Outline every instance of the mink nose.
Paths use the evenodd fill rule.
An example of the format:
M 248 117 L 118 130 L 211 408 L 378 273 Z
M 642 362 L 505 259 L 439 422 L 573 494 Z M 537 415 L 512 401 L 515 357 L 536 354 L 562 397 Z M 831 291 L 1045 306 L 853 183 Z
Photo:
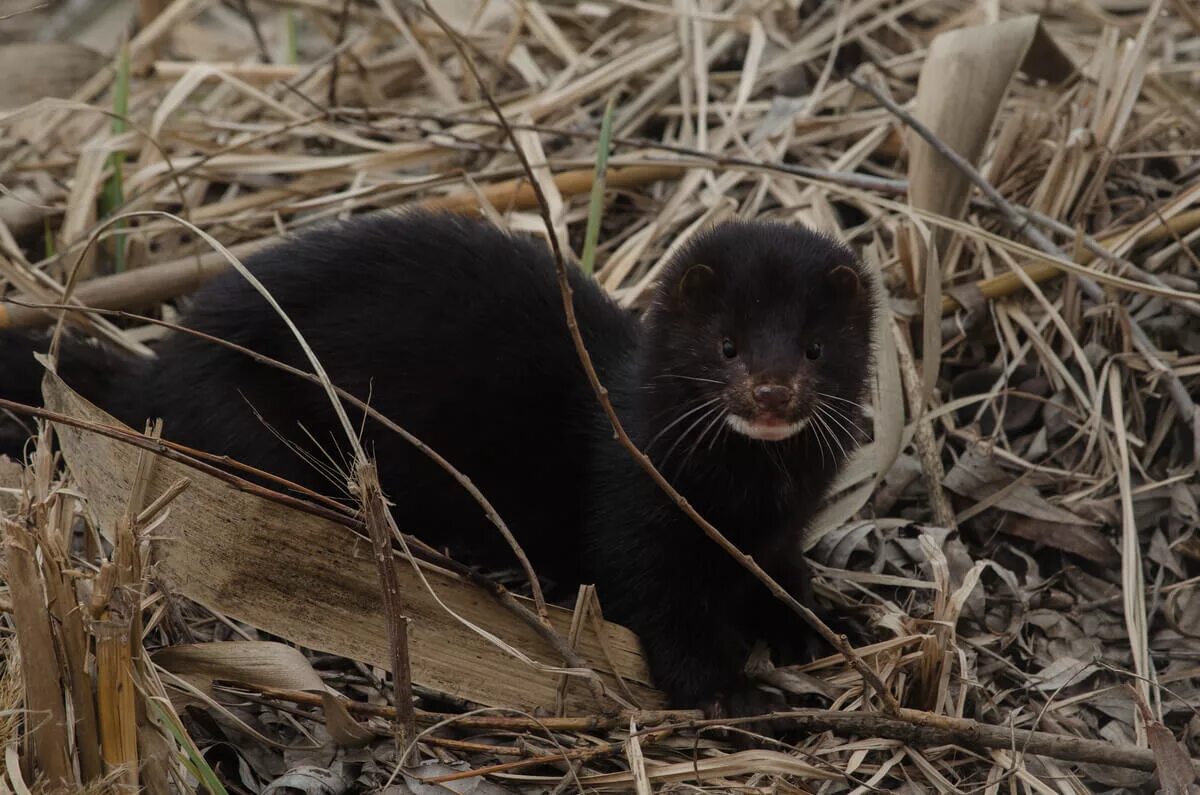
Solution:
M 765 384 L 754 387 L 753 392 L 754 399 L 759 409 L 769 411 L 779 411 L 787 407 L 792 398 L 792 390 L 785 386 L 774 384 Z

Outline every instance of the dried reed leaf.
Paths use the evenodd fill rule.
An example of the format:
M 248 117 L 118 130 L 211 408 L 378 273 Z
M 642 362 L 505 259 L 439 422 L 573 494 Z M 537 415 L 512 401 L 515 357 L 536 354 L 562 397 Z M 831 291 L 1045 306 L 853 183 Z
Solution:
M 157 495 L 185 475 L 194 483 L 173 503 L 173 519 L 152 543 L 157 569 L 165 587 L 215 610 L 312 649 L 328 651 L 385 667 L 389 659 L 376 575 L 366 543 L 340 525 L 242 493 L 204 473 L 164 460 L 151 475 L 148 495 Z M 405 614 L 412 620 L 410 639 L 414 683 L 486 705 L 554 708 L 557 677 L 526 667 L 452 618 L 428 596 L 408 565 L 399 567 Z M 133 482 L 134 449 L 107 438 L 60 426 L 58 435 L 73 475 L 89 495 L 90 507 L 102 528 L 111 526 Z M 457 613 L 489 629 L 508 644 L 537 660 L 555 660 L 554 652 L 530 628 L 475 587 L 438 568 L 422 566 L 439 597 Z M 619 626 L 606 624 L 609 648 L 642 707 L 655 708 L 663 704 L 662 696 L 648 686 L 648 674 L 635 637 Z M 115 423 L 48 374 L 45 387 L 48 406 L 57 411 L 111 425 Z M 585 631 L 580 651 L 597 672 L 606 670 L 603 652 L 593 633 Z M 571 712 L 586 712 L 599 708 L 585 688 L 574 688 L 566 699 Z M 568 610 L 551 609 L 552 622 L 565 634 L 571 622 Z
M 1128 634 L 1129 649 L 1138 678 L 1134 684 L 1140 699 L 1147 704 L 1149 699 L 1149 681 L 1153 671 L 1150 660 L 1144 580 L 1138 530 L 1134 515 L 1131 488 L 1131 469 L 1124 415 L 1124 401 L 1122 396 L 1120 367 L 1114 365 L 1109 371 L 1108 384 L 1114 431 L 1114 439 L 1119 457 L 1117 472 L 1121 510 L 1121 575 L 1126 627 Z M 1139 740 L 1144 740 L 1145 727 L 1137 723 Z
M 214 699 L 213 684 L 217 682 L 240 684 L 255 688 L 272 688 L 311 692 L 320 695 L 330 735 L 336 744 L 352 747 L 362 746 L 377 736 L 359 724 L 346 710 L 343 700 L 335 696 L 312 667 L 310 662 L 296 649 L 279 643 L 244 641 L 168 647 L 154 654 L 154 663 L 181 678 Z
M 1019 68 L 1051 81 L 1063 80 L 1074 68 L 1043 28 L 1037 15 L 1028 15 L 996 23 L 949 31 L 935 38 L 922 65 L 916 96 L 916 117 L 937 134 L 950 149 L 976 164 L 989 138 L 996 114 Z M 970 186 L 968 178 L 915 135 L 910 139 L 909 198 L 915 206 L 953 219 L 962 216 Z M 945 244 L 944 234 L 937 237 L 939 248 Z

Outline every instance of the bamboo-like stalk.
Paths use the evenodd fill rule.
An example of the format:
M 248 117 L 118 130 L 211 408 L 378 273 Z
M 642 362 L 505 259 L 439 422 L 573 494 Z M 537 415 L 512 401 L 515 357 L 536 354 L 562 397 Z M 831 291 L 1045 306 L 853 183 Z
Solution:
M 82 781 L 87 782 L 100 778 L 103 774 L 99 750 L 100 744 L 89 664 L 88 638 L 83 621 L 83 612 L 76 596 L 73 580 L 66 572 L 70 565 L 66 553 L 55 536 L 48 534 L 42 537 L 42 570 L 47 592 L 51 595 L 50 610 L 58 626 L 64 658 L 61 662 L 64 681 L 68 683 L 75 718 L 74 733 Z
M 103 760 L 110 774 L 114 774 L 122 787 L 131 792 L 136 791 L 139 781 L 135 687 L 132 676 L 133 659 L 130 651 L 131 627 L 128 618 L 115 617 L 95 623 L 97 679 L 96 684 L 99 725 Z
M 13 615 L 25 689 L 26 731 L 40 772 L 53 786 L 65 788 L 75 780 L 70 752 L 69 729 L 63 697 L 65 690 L 50 624 L 50 615 L 44 594 L 44 586 L 35 557 L 35 538 L 15 523 L 6 521 L 4 544 L 7 566 L 7 578 L 13 602 Z

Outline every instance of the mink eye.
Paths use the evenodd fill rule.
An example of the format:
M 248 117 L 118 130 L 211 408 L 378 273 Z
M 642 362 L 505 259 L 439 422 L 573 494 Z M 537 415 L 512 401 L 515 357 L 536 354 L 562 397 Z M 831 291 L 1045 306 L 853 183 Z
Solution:
M 823 348 L 821 344 L 814 342 L 807 347 L 805 354 L 808 359 L 813 360 L 819 359 L 822 354 Z
M 722 352 L 725 357 L 729 359 L 736 357 L 737 353 L 737 349 L 732 340 L 725 338 L 722 342 Z

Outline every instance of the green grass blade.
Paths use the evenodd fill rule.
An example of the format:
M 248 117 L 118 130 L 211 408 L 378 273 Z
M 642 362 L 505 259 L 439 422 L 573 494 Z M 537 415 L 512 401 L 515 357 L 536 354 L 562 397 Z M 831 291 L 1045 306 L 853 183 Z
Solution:
M 112 121 L 112 132 L 117 136 L 127 131 L 126 117 L 128 112 L 130 77 L 130 63 L 128 45 L 124 43 L 118 53 L 117 71 L 113 91 L 113 111 L 115 115 Z M 111 174 L 105 186 L 102 196 L 102 216 L 107 217 L 114 213 L 124 203 L 123 188 L 123 167 L 125 160 L 125 152 L 114 152 L 110 157 Z M 115 224 L 114 247 L 114 271 L 119 272 L 125 271 L 126 259 L 126 239 L 122 231 L 124 223 Z
M 44 236 L 44 240 L 45 248 L 44 255 L 47 259 L 56 255 L 56 245 L 54 231 L 49 218 L 43 218 Z
M 296 14 L 294 10 L 288 9 L 285 16 L 286 34 L 286 45 L 285 60 L 287 64 L 294 65 L 298 63 L 298 30 Z
M 146 701 L 152 706 L 157 717 L 169 731 L 183 753 L 182 762 L 191 774 L 213 795 L 229 795 L 216 774 L 203 757 L 173 712 L 164 708 L 157 700 L 151 698 Z
M 592 275 L 601 222 L 608 161 L 611 142 L 614 101 L 611 97 L 607 104 L 602 121 L 598 145 L 595 170 L 589 205 L 588 218 L 581 261 L 581 267 L 585 273 Z

